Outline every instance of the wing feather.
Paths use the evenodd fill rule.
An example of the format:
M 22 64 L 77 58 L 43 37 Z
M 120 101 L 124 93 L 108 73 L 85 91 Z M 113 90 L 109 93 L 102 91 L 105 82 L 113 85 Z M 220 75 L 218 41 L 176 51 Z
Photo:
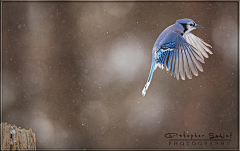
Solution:
M 212 46 L 203 41 L 204 40 L 200 38 L 191 33 L 190 34 L 190 35 L 201 42 L 205 45 L 211 48 L 212 48 Z M 213 53 L 210 51 L 209 51 L 209 52 Z
M 175 77 L 175 72 L 174 74 L 175 66 L 175 51 L 173 51 L 173 53 L 172 60 L 173 58 L 172 62 L 171 73 L 171 75 Z
M 196 48 L 197 46 L 195 42 L 189 37 L 189 34 L 185 34 L 184 37 L 188 43 L 192 45 L 192 46 Z M 198 55 L 199 55 L 202 60 L 204 60 L 204 58 L 201 53 L 202 52 L 196 51 Z
M 189 69 L 188 60 L 186 55 L 186 51 L 183 51 L 183 55 L 184 65 L 184 69 L 188 78 L 191 79 L 192 79 L 192 77 L 191 73 Z
M 183 58 L 182 51 L 180 48 L 179 53 L 179 67 L 180 75 L 183 81 L 184 79 L 185 81 L 185 73 L 183 65 Z
M 170 54 L 168 60 L 168 64 L 166 70 L 169 71 L 171 70 L 171 64 L 173 56 L 172 53 L 174 52 L 170 52 Z
M 179 57 L 178 59 L 179 54 L 178 51 L 174 50 L 176 51 L 175 58 L 175 75 L 177 79 L 178 81 L 179 79 Z
M 197 42 L 198 40 L 198 42 L 208 53 L 213 54 L 210 50 L 211 49 L 208 49 L 205 45 L 207 44 L 207 46 L 211 47 L 211 46 L 204 42 L 203 40 L 196 36 L 192 34 L 189 35 L 193 38 L 191 39 L 196 39 Z
M 212 47 L 206 43 L 200 38 L 199 38 L 191 33 L 188 33 L 183 36 L 180 34 L 176 32 L 172 32 L 164 38 L 167 40 L 161 41 L 161 48 L 160 46 L 157 53 L 156 60 L 158 65 L 162 70 L 166 65 L 166 71 L 170 72 L 171 76 L 178 78 L 176 79 L 182 78 L 180 79 L 185 80 L 185 72 L 186 74 L 187 78 L 192 79 L 192 72 L 194 76 L 198 76 L 198 70 L 202 72 L 203 72 L 203 68 L 201 64 L 202 63 L 204 63 L 204 57 L 208 59 L 208 55 L 207 52 L 211 54 L 212 52 L 207 47 L 207 46 Z
M 196 76 L 198 76 L 198 74 L 197 70 L 194 65 L 192 59 L 191 53 L 190 53 L 188 48 L 185 46 L 186 54 L 188 59 L 189 65 L 193 74 Z
M 191 50 L 194 55 L 196 58 L 198 60 L 203 63 L 205 63 L 204 60 L 205 59 L 202 59 L 200 55 L 198 55 L 202 53 L 198 52 L 198 50 L 194 47 L 190 45 Z
M 192 50 L 192 48 L 187 49 L 192 53 L 191 55 L 193 62 L 198 69 L 199 71 L 203 72 L 203 68 L 202 67 L 198 60 L 197 59 L 195 54 L 194 56 L 194 50 Z
M 200 38 L 196 36 L 190 32 L 186 34 L 185 33 L 183 37 L 187 40 L 188 43 L 192 45 L 198 50 L 200 51 L 205 58 L 208 58 L 208 54 L 205 52 L 208 52 L 209 54 L 213 54 L 211 50 L 208 48 L 206 47 L 210 47 L 213 48 L 210 45 L 205 42 Z

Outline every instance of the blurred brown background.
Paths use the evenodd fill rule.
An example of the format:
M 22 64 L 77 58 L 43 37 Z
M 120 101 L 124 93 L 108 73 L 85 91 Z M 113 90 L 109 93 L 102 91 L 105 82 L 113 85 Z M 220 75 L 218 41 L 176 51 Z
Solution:
M 2 121 L 17 125 L 27 129 L 32 128 L 36 135 L 38 148 L 190 148 L 238 148 L 238 2 L 3 2 L 3 100 Z M 204 72 L 197 77 L 193 76 L 192 80 L 177 80 L 164 70 L 157 69 L 154 73 L 152 81 L 145 97 L 141 94 L 149 73 L 151 62 L 151 53 L 154 42 L 162 31 L 168 26 L 175 23 L 180 18 L 190 18 L 205 28 L 192 31 L 195 35 L 203 39 L 212 46 L 213 55 L 206 59 L 203 65 Z M 231 145 L 201 145 L 177 146 L 169 145 L 168 140 L 164 135 L 171 132 L 192 134 L 225 133 L 233 133 Z

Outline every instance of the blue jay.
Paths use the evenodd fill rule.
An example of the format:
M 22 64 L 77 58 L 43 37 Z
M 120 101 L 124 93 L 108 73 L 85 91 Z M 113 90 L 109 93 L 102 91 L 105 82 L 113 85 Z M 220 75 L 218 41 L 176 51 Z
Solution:
M 171 73 L 171 75 L 179 79 L 179 74 L 184 81 L 185 79 L 185 72 L 188 79 L 192 79 L 191 71 L 196 76 L 198 76 L 198 72 L 197 69 L 203 73 L 203 69 L 199 61 L 204 64 L 204 57 L 208 59 L 208 54 L 206 53 L 213 54 L 207 46 L 213 48 L 208 44 L 203 41 L 203 40 L 191 33 L 191 31 L 197 28 L 202 28 L 202 26 L 196 24 L 193 20 L 189 19 L 181 19 L 176 21 L 176 23 L 168 27 L 160 34 L 155 43 L 153 47 L 152 54 L 152 62 L 150 71 L 149 76 L 145 85 L 142 91 L 142 95 L 145 96 L 147 90 L 150 84 L 154 70 L 158 67 L 163 70 L 166 65 L 166 71 Z

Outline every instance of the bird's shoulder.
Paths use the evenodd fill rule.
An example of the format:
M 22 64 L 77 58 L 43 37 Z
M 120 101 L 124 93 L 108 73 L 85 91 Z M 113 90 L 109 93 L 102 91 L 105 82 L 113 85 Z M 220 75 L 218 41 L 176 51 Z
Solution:
M 164 48 L 170 46 L 171 48 L 171 46 L 173 47 L 176 43 L 179 37 L 182 37 L 182 34 L 177 31 L 171 31 L 167 33 L 162 40 L 157 43 L 156 44 L 157 47 L 160 48 Z

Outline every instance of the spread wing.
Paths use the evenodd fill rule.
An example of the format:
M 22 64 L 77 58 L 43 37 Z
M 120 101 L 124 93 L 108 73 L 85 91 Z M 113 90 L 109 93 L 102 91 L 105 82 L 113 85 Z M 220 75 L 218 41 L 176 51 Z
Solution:
M 164 39 L 159 45 L 160 46 L 155 53 L 156 65 L 163 69 L 165 65 L 166 66 L 166 70 L 170 72 L 172 76 L 177 77 L 175 78 L 179 79 L 179 74 L 184 81 L 185 79 L 185 72 L 189 79 L 192 79 L 192 73 L 196 76 L 198 76 L 198 70 L 202 72 L 203 72 L 203 69 L 200 63 L 200 62 L 204 63 L 204 57 L 208 58 L 208 56 L 206 52 L 212 53 L 206 46 L 211 46 L 206 43 L 201 39 L 190 33 L 185 34 L 184 37 L 180 34 L 176 32 L 171 32 L 173 33 L 168 34 Z

